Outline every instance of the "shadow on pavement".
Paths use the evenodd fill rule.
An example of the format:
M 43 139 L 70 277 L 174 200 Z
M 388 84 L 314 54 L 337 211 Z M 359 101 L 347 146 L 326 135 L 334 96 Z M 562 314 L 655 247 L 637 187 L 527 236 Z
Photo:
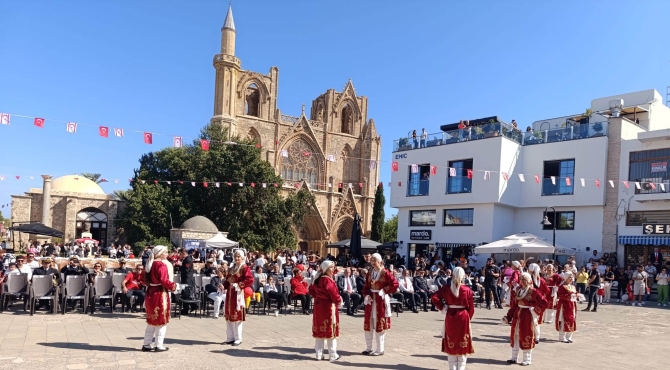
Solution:
M 221 342 L 213 342 L 193 340 L 189 340 L 169 338 L 165 338 L 164 340 L 164 344 L 169 345 L 167 344 L 189 345 L 212 345 L 221 344 Z M 144 340 L 144 337 L 127 337 L 128 340 Z
M 116 346 L 96 345 L 92 345 L 85 343 L 79 343 L 57 342 L 50 343 L 36 343 L 37 345 L 56 348 L 68 349 L 83 350 L 87 350 L 107 352 L 130 352 L 141 351 L 141 348 L 127 348 Z
M 485 335 L 482 335 L 478 336 L 474 336 L 472 341 L 479 342 L 502 343 L 509 343 L 509 336 L 503 336 Z M 482 339 L 484 338 L 491 338 L 489 339 Z

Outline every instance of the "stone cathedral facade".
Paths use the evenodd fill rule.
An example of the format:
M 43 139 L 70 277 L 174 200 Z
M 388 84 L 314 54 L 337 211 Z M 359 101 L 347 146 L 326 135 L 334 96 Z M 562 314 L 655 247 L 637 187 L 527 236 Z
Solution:
M 325 255 L 329 243 L 349 238 L 352 230 L 354 214 L 359 213 L 362 219 L 362 229 L 367 236 L 370 228 L 375 189 L 379 181 L 379 164 L 381 149 L 381 139 L 376 130 L 373 120 L 367 118 L 368 98 L 357 94 L 350 79 L 341 91 L 330 89 L 312 101 L 312 107 L 307 113 L 303 104 L 301 117 L 286 116 L 277 108 L 279 68 L 271 67 L 268 74 L 242 70 L 241 61 L 235 54 L 236 31 L 231 7 L 229 9 L 222 29 L 220 54 L 215 55 L 213 63 L 216 71 L 214 113 L 211 123 L 221 124 L 233 136 L 247 137 L 261 145 L 263 158 L 268 161 L 285 181 L 284 192 L 296 191 L 296 182 L 300 188 L 307 185 L 316 198 L 316 207 L 306 221 L 305 226 L 295 231 L 298 237 L 300 249 L 318 251 Z

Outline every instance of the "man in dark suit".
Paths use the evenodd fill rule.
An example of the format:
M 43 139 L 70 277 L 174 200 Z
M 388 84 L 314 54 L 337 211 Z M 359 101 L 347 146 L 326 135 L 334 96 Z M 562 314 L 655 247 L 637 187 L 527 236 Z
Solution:
M 353 316 L 355 312 L 356 313 L 361 300 L 361 296 L 356 291 L 356 280 L 351 274 L 351 268 L 344 268 L 344 276 L 340 276 L 337 281 L 338 288 L 343 301 L 347 311 L 347 315 Z
M 658 247 L 655 247 L 653 252 L 649 255 L 649 260 L 656 269 L 657 272 L 660 272 L 662 270 L 663 260 L 663 256 Z
M 54 280 L 54 287 L 50 293 L 55 293 L 56 289 L 55 286 L 62 283 L 60 274 L 56 269 L 51 267 L 52 260 L 48 257 L 41 260 L 42 266 L 33 270 L 32 276 L 40 276 L 51 275 Z M 36 308 L 36 310 L 40 309 L 46 304 L 47 311 L 51 310 L 50 301 L 45 302 L 42 300 L 40 300 Z
M 180 251 L 181 263 L 179 267 L 180 275 L 180 283 L 185 284 L 195 289 L 195 281 L 194 272 L 193 259 L 186 249 L 182 248 Z M 197 308 L 197 304 L 185 304 L 181 312 L 183 315 L 187 315 L 189 311 L 193 311 Z

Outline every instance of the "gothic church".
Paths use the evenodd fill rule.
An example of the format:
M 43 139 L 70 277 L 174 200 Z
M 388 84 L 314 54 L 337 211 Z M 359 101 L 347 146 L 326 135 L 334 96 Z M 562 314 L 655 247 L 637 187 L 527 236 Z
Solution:
M 379 164 L 381 149 L 381 138 L 377 133 L 373 120 L 367 118 L 368 100 L 365 96 L 358 96 L 350 79 L 340 93 L 331 88 L 315 99 L 307 117 L 304 105 L 300 117 L 284 115 L 277 107 L 278 77 L 279 69 L 273 66 L 267 74 L 243 70 L 235 52 L 236 31 L 231 7 L 229 8 L 222 28 L 220 54 L 215 55 L 213 64 L 216 71 L 214 115 L 210 123 L 217 123 L 228 129 L 231 134 L 250 138 L 262 147 L 262 157 L 273 165 L 277 174 L 285 181 L 283 191 L 292 192 L 306 185 L 316 198 L 316 207 L 307 219 L 304 227 L 296 231 L 300 249 L 318 251 L 323 255 L 327 254 L 327 245 L 350 237 L 355 213 L 361 214 L 364 235 L 369 235 L 375 189 L 379 181 Z

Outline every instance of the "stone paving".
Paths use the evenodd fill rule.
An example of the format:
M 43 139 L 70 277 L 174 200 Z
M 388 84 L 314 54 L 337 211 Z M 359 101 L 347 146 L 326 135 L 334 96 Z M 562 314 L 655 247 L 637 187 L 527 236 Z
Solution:
M 145 325 L 141 314 L 99 313 L 94 316 L 72 313 L 52 315 L 40 312 L 31 317 L 19 310 L 0 313 L 0 369 L 117 369 L 121 368 L 208 369 L 274 369 L 283 368 L 306 369 L 344 369 L 351 368 L 420 370 L 446 368 L 446 356 L 440 352 L 440 314 L 433 312 L 415 314 L 406 312 L 392 319 L 393 328 L 386 338 L 386 355 L 378 358 L 359 355 L 364 346 L 361 314 L 355 317 L 341 316 L 341 335 L 338 344 L 341 360 L 334 364 L 324 361 L 315 361 L 311 333 L 311 316 L 296 315 L 264 316 L 250 315 L 245 325 L 243 344 L 238 347 L 222 346 L 225 336 L 225 321 L 221 319 L 186 317 L 172 320 L 168 327 L 166 343 L 170 350 L 162 354 L 140 352 Z M 559 343 L 553 326 L 543 325 L 543 340 L 534 352 L 532 368 L 548 370 L 590 368 L 627 369 L 643 361 L 646 367 L 658 368 L 665 363 L 670 309 L 657 307 L 653 302 L 646 307 L 635 307 L 612 304 L 600 306 L 597 313 L 578 312 L 578 329 L 573 344 Z M 496 369 L 510 366 L 504 361 L 509 358 L 508 327 L 498 324 L 503 310 L 477 309 L 472 325 L 476 353 L 469 360 L 467 369 Z

